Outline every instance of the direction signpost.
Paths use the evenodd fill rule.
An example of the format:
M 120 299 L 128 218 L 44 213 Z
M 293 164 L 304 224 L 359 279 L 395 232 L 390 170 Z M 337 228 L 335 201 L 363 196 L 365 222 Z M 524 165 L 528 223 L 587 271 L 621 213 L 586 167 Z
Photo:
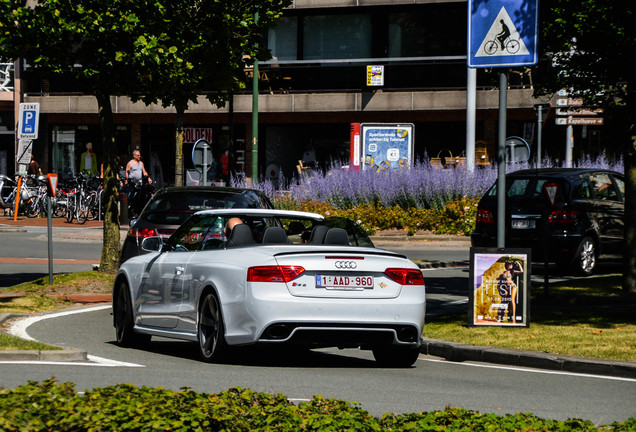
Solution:
M 595 118 L 579 117 L 568 117 L 566 118 L 563 117 L 555 119 L 555 124 L 558 125 L 599 125 L 597 126 L 603 125 L 604 119 L 600 117 Z
M 565 163 L 567 167 L 572 167 L 572 157 L 574 142 L 574 137 L 573 126 L 600 126 L 604 124 L 604 119 L 598 115 L 603 114 L 603 109 L 587 108 L 584 106 L 585 102 L 582 98 L 570 98 L 566 90 L 560 90 L 558 94 L 559 98 L 556 101 L 556 105 L 561 108 L 556 109 L 556 115 L 555 124 L 567 126 L 566 133 L 566 157 Z

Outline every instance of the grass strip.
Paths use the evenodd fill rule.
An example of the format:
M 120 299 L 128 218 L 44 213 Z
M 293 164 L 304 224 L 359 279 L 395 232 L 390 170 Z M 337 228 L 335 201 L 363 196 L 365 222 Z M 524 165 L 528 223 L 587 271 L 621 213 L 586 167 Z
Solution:
M 519 349 L 558 354 L 617 360 L 636 361 L 636 315 L 634 311 L 636 304 L 636 294 L 624 292 L 621 287 L 621 275 L 608 275 L 573 280 L 549 286 L 549 295 L 545 296 L 541 288 L 531 299 L 530 318 L 530 328 L 485 326 L 481 327 L 468 327 L 468 313 L 436 318 L 425 326 L 424 336 L 430 338 L 475 345 Z

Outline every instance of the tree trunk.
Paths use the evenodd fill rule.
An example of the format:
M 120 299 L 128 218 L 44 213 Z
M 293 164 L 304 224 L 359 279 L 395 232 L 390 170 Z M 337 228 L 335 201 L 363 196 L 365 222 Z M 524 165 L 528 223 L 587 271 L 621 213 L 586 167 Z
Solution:
M 98 113 L 100 122 L 102 145 L 104 156 L 104 184 L 103 205 L 104 209 L 103 234 L 103 244 L 99 271 L 103 273 L 113 273 L 117 271 L 119 263 L 120 245 L 120 235 L 117 178 L 116 177 L 118 170 L 116 155 L 115 136 L 115 131 L 111 103 L 109 94 L 95 92 L 98 104 Z
M 183 143 L 184 139 L 183 126 L 183 118 L 185 110 L 184 106 L 178 104 L 174 104 L 177 112 L 176 126 L 175 155 L 175 186 L 184 186 L 183 157 Z

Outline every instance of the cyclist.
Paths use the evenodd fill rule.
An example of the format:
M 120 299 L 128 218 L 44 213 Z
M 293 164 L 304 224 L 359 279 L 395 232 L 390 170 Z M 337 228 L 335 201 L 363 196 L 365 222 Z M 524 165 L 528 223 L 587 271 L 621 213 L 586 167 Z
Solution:
M 502 30 L 501 32 L 497 34 L 496 38 L 499 42 L 501 46 L 501 47 L 502 52 L 505 48 L 505 42 L 511 34 L 511 33 L 507 25 L 505 24 L 503 19 L 499 19 L 502 26 Z

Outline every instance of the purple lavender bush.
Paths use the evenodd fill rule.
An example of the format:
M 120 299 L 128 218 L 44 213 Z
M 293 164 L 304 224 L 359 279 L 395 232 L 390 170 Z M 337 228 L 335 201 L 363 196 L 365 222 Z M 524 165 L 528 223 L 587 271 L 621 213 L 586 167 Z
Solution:
M 262 191 L 275 200 L 278 206 L 289 208 L 298 208 L 301 202 L 313 201 L 327 203 L 336 209 L 349 209 L 364 204 L 388 207 L 398 206 L 404 209 L 443 209 L 448 202 L 466 198 L 480 198 L 496 181 L 498 172 L 496 164 L 484 167 L 475 167 L 472 171 L 462 165 L 452 168 L 442 169 L 431 165 L 429 158 L 415 163 L 411 169 L 383 172 L 345 170 L 341 166 L 333 165 L 326 173 L 316 171 L 289 179 L 281 177 L 275 181 L 263 179 L 251 186 Z M 578 162 L 573 166 L 601 168 L 624 172 L 623 160 L 609 160 L 604 154 L 595 159 L 587 158 Z M 506 172 L 535 167 L 532 163 L 515 163 L 506 165 Z M 231 178 L 231 186 L 245 187 L 245 174 Z M 542 162 L 542 167 L 555 167 L 562 166 L 552 160 L 547 159 Z

